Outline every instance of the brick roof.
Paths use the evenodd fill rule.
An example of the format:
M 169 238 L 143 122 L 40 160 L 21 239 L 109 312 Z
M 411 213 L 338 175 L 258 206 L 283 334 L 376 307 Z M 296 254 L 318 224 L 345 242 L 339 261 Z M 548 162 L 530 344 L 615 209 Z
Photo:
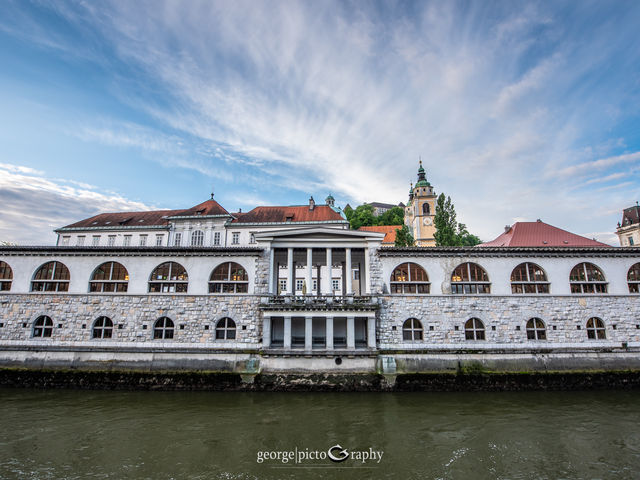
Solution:
M 578 235 L 572 233 L 550 225 L 539 220 L 535 222 L 517 222 L 505 232 L 492 241 L 480 244 L 479 247 L 498 247 L 502 246 L 509 247 L 581 247 L 585 246 L 602 247 L 609 247 L 614 248 L 609 245 Z
M 359 228 L 358 230 L 363 231 L 367 231 L 381 233 L 385 233 L 385 236 L 382 242 L 382 245 L 386 245 L 388 244 L 395 245 L 396 233 L 397 229 L 403 228 L 399 225 L 393 225 L 391 226 L 364 226 Z
M 328 206 L 324 205 L 316 205 L 312 211 L 307 204 L 302 206 L 263 206 L 257 207 L 248 212 L 239 214 L 234 214 L 235 218 L 232 223 L 259 223 L 312 222 L 326 222 L 331 221 L 336 222 L 340 221 L 347 222 L 340 213 Z

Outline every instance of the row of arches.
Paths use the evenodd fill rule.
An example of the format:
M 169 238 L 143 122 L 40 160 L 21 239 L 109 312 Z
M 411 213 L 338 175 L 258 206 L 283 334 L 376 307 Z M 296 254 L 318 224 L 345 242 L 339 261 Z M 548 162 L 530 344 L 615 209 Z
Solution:
M 186 293 L 188 289 L 188 275 L 186 270 L 181 264 L 172 261 L 160 264 L 150 273 L 148 285 L 148 293 Z M 248 293 L 248 274 L 244 267 L 234 262 L 225 262 L 214 268 L 209 277 L 209 293 Z M 124 293 L 128 291 L 129 274 L 126 268 L 120 263 L 113 261 L 109 261 L 98 266 L 91 275 L 89 281 L 89 292 L 100 293 L 108 292 L 115 293 Z M 31 280 L 30 291 L 35 292 L 67 292 L 69 288 L 70 274 L 68 267 L 60 261 L 50 261 L 40 266 L 35 272 Z M 10 291 L 13 278 L 12 268 L 5 262 L 0 261 L 0 290 Z
M 111 318 L 104 316 L 97 317 L 91 327 L 91 339 L 113 339 L 115 326 Z M 152 330 L 152 339 L 169 340 L 174 338 L 175 325 L 172 319 L 166 316 L 161 316 L 154 322 Z M 41 315 L 33 322 L 32 329 L 32 338 L 49 338 L 53 336 L 54 324 L 52 318 L 46 315 Z M 215 336 L 216 340 L 234 340 L 236 337 L 236 322 L 227 316 L 218 320 L 215 325 Z
M 398 265 L 393 271 L 390 278 L 391 294 L 430 294 L 430 286 L 428 274 L 423 267 L 415 263 L 408 262 Z M 491 294 L 491 284 L 487 273 L 479 264 L 467 262 L 456 267 L 451 274 L 451 293 L 456 294 Z M 544 270 L 537 264 L 530 262 L 524 262 L 514 268 L 511 274 L 510 280 L 513 294 L 550 294 L 550 283 Z M 601 269 L 592 263 L 583 262 L 574 266 L 569 275 L 569 281 L 571 293 L 607 293 L 607 287 L 608 283 Z M 640 293 L 640 263 L 636 263 L 629 268 L 627 275 L 627 282 L 630 293 Z
M 402 330 L 403 341 L 408 342 L 422 342 L 424 339 L 424 329 L 421 322 L 416 318 L 409 318 L 403 323 Z M 545 323 L 542 319 L 535 317 L 527 320 L 525 327 L 525 332 L 528 340 L 547 340 L 547 331 Z M 476 317 L 472 317 L 464 323 L 465 340 L 485 340 L 485 326 L 483 321 Z M 599 317 L 593 317 L 588 319 L 585 326 L 588 339 L 606 339 L 606 333 L 604 322 Z

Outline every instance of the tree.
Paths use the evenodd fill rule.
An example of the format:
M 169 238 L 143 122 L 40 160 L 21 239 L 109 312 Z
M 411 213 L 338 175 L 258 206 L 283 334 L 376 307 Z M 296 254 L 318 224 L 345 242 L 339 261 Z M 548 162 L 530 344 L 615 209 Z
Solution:
M 446 197 L 443 193 L 437 198 L 436 209 L 436 213 L 434 219 L 434 223 L 436 230 L 434 237 L 436 241 L 436 246 L 474 246 L 481 243 L 480 239 L 476 236 L 468 232 L 465 224 L 457 223 L 455 209 L 450 197 Z
M 373 206 L 366 204 L 364 204 L 357 207 L 353 212 L 350 219 L 350 227 L 355 230 L 363 226 L 370 226 L 377 225 L 377 220 L 373 213 Z
M 388 210 L 382 214 L 377 218 L 377 225 L 396 225 L 400 226 L 404 224 L 404 208 L 397 206 Z
M 396 229 L 396 236 L 394 246 L 399 247 L 409 247 L 414 246 L 415 242 L 414 238 L 411 233 L 407 225 L 404 225 L 400 228 Z

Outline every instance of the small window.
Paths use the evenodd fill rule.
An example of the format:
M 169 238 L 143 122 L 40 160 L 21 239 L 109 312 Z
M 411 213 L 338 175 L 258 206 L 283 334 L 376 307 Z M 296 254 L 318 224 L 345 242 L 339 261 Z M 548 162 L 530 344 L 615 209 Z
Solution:
M 200 230 L 195 230 L 197 231 L 192 232 L 191 241 L 191 246 L 203 246 L 204 244 L 204 232 Z
M 114 246 L 115 246 L 116 236 L 114 235 L 109 235 L 108 237 L 108 241 L 107 246 L 111 247 Z
M 601 270 L 594 264 L 585 262 L 577 265 L 573 268 L 570 274 L 570 281 L 571 293 L 607 293 L 607 283 Z
M 428 294 L 430 291 L 430 285 L 428 276 L 426 272 L 422 267 L 415 263 L 403 263 L 395 268 L 391 276 L 390 284 L 391 288 L 391 293 L 398 294 L 405 294 L 409 293 L 418 294 Z
M 236 232 L 232 233 L 232 244 L 235 245 L 239 244 L 239 240 L 240 234 L 239 232 Z
M 62 239 L 62 245 L 65 246 L 69 246 L 70 242 L 70 236 L 63 236 Z
M 490 294 L 490 284 L 488 276 L 485 270 L 480 266 L 474 263 L 463 263 L 456 268 L 453 273 L 451 279 L 451 288 L 453 294 Z
M 123 246 L 129 246 L 131 245 L 131 241 L 132 235 L 124 235 L 123 240 Z
M 255 239 L 255 235 L 256 234 L 252 233 L 250 235 L 250 242 L 251 244 L 255 244 L 256 243 Z
M 156 236 L 156 246 L 162 246 L 163 242 L 163 239 L 164 235 L 158 234 Z
M 470 318 L 465 324 L 465 336 L 466 340 L 485 340 L 485 328 L 483 323 L 480 319 L 476 318 Z
M 601 318 L 593 317 L 588 320 L 586 325 L 587 335 L 588 339 L 606 339 L 606 334 L 604 324 Z
M 188 285 L 188 276 L 184 267 L 176 262 L 165 262 L 154 269 L 149 280 L 149 293 L 187 293 Z
M 119 263 L 115 262 L 106 262 L 95 269 L 92 275 L 89 286 L 89 291 L 101 293 L 107 292 L 111 293 L 118 292 L 127 292 L 129 276 L 125 267 Z
M 430 206 L 428 203 L 424 203 L 422 207 L 422 211 L 423 215 L 430 215 Z
M 332 279 L 332 287 L 333 291 L 339 291 L 341 290 L 340 283 L 340 279 Z
M 282 293 L 287 291 L 287 280 L 285 279 L 279 279 L 279 294 L 283 294 Z
M 532 340 L 546 340 L 546 330 L 544 322 L 539 318 L 532 318 L 527 321 L 526 327 L 527 339 Z
M 317 291 L 318 287 L 318 283 L 317 279 L 314 278 L 312 281 L 312 289 L 313 291 Z
M 166 317 L 161 317 L 155 321 L 153 331 L 153 339 L 174 339 L 174 323 L 170 318 Z
M 218 246 L 219 244 L 220 246 L 221 234 L 220 232 L 214 232 L 214 245 Z
M 54 261 L 43 264 L 35 273 L 31 283 L 31 292 L 67 292 L 69 287 L 70 277 L 68 268 L 60 262 Z
M 92 246 L 99 246 L 100 244 L 100 236 L 93 236 L 92 239 Z
M 226 262 L 215 268 L 212 273 L 209 280 L 209 293 L 248 293 L 248 275 L 243 266 L 233 262 Z
M 6 263 L 4 261 L 0 261 L 0 291 L 8 291 L 11 289 L 12 281 L 13 276 L 11 267 Z
M 549 283 L 546 274 L 542 268 L 533 263 L 526 262 L 519 265 L 512 271 L 511 278 L 512 294 L 545 294 L 549 293 Z
M 628 273 L 627 278 L 629 293 L 640 293 L 640 263 L 636 263 L 629 269 Z
M 296 291 L 302 291 L 304 286 L 304 279 L 296 279 Z
M 174 240 L 174 246 L 180 246 L 181 244 L 182 238 L 182 234 L 181 232 L 177 232 L 175 235 Z
M 421 323 L 418 319 L 410 318 L 405 321 L 402 328 L 404 341 L 423 341 L 423 328 Z
M 139 240 L 139 245 L 142 246 L 146 246 L 147 244 L 147 235 L 140 235 Z
M 77 239 L 77 246 L 84 246 L 85 240 L 85 236 L 78 236 Z
M 633 246 L 634 245 L 634 241 L 632 236 L 629 236 L 628 238 L 628 242 L 630 246 Z
M 216 339 L 221 340 L 230 340 L 236 338 L 236 323 L 230 318 L 226 317 L 219 320 L 216 326 Z
M 92 338 L 97 339 L 103 339 L 112 338 L 113 328 L 113 323 L 111 319 L 105 316 L 100 316 L 102 317 L 98 317 L 94 323 L 92 331 Z
M 53 322 L 51 318 L 47 316 L 39 316 L 35 321 L 33 327 L 33 331 L 32 336 L 35 338 L 45 338 L 52 337 L 53 327 Z

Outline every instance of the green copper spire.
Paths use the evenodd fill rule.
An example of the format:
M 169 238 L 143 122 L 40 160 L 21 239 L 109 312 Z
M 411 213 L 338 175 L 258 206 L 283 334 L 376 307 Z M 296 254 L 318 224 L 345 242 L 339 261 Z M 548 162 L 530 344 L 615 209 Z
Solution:
M 420 160 L 418 172 L 418 181 L 415 186 L 418 187 L 430 186 L 430 183 L 426 180 L 426 176 L 425 171 L 422 165 L 422 161 Z

